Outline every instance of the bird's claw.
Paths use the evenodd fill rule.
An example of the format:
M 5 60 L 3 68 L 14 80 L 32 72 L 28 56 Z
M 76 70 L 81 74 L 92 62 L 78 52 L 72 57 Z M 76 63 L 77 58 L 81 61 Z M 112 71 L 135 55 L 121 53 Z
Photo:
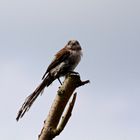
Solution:
M 72 74 L 79 75 L 79 73 L 74 71 L 69 71 L 69 74 Z

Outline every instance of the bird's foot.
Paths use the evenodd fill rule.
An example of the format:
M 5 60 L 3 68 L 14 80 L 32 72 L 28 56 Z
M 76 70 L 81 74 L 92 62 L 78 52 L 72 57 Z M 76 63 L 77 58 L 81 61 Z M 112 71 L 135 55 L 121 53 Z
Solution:
M 69 71 L 69 74 L 72 74 L 79 75 L 79 73 L 74 71 Z
M 58 79 L 59 82 L 62 86 L 62 83 L 59 77 Z

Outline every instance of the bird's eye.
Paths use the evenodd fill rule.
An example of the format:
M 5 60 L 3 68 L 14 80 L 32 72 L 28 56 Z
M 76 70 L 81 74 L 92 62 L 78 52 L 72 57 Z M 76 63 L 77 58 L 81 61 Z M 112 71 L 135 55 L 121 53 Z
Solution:
M 69 41 L 68 44 L 69 46 L 71 43 L 71 41 Z
M 79 42 L 77 41 L 72 44 L 74 45 L 79 45 Z
M 79 45 L 79 42 L 77 41 L 74 43 L 77 45 Z

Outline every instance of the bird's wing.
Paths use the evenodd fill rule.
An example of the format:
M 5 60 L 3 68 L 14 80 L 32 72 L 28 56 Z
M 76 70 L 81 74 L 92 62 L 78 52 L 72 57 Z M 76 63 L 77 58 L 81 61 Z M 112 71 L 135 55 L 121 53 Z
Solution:
M 69 57 L 70 53 L 70 51 L 69 51 L 65 48 L 62 49 L 56 54 L 54 59 L 48 67 L 45 73 L 42 78 L 43 79 L 44 79 L 47 73 L 52 69 L 62 62 Z

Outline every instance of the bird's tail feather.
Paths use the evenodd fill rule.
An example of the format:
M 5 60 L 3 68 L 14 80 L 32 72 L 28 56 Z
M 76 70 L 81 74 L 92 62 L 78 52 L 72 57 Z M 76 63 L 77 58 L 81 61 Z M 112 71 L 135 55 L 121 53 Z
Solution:
M 28 111 L 36 99 L 43 91 L 46 86 L 48 87 L 54 80 L 54 78 L 52 76 L 48 75 L 46 77 L 42 82 L 35 90 L 34 92 L 25 99 L 25 101 L 22 106 L 18 112 L 16 119 L 18 122 L 19 118 L 22 118 L 24 114 Z

